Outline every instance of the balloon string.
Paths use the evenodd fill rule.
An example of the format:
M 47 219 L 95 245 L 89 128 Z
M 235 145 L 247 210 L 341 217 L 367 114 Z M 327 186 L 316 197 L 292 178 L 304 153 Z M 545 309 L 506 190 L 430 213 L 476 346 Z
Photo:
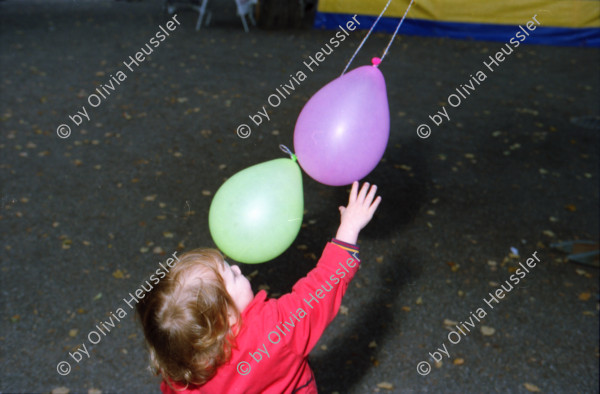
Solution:
M 284 153 L 288 154 L 293 161 L 296 161 L 296 157 L 290 149 L 286 146 L 282 144 L 280 144 L 279 147 Z
M 395 32 L 393 33 L 392 37 L 387 46 L 383 54 L 380 58 L 382 62 L 384 58 L 387 54 L 389 49 L 399 30 L 404 20 L 412 5 L 414 1 L 415 0 L 411 0 L 404 14 L 396 28 Z
M 344 75 L 350 65 L 357 55 L 381 18 L 387 9 L 392 0 L 388 0 L 388 1 L 384 8 L 374 22 L 367 34 L 362 41 L 345 67 L 340 76 Z M 399 30 L 404 20 L 414 1 L 415 0 L 411 0 L 404 14 L 396 28 L 383 54 L 380 59 L 382 61 L 387 54 L 389 49 Z
M 392 0 L 388 0 L 388 1 L 384 8 L 377 18 L 364 38 L 358 47 L 342 72 L 340 76 L 344 75 L 350 65 L 370 35 L 382 16 L 384 14 Z

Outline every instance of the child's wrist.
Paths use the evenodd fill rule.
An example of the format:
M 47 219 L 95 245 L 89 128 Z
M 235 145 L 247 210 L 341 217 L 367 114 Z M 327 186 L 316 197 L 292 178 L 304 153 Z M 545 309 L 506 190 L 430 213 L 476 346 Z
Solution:
M 335 238 L 341 241 L 352 244 L 356 244 L 358 239 L 359 232 L 360 230 L 346 226 L 342 225 L 340 225 L 336 234 Z

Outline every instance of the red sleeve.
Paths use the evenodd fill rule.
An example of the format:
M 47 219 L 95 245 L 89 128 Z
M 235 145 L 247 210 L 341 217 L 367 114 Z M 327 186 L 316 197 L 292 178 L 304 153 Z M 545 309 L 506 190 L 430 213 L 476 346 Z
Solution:
M 345 293 L 351 280 L 359 268 L 358 247 L 334 239 L 327 244 L 316 267 L 294 285 L 291 293 L 285 294 L 277 300 L 277 321 L 280 322 L 274 329 L 282 333 L 282 337 L 295 353 L 306 357 L 315 345 L 328 325 L 336 316 Z

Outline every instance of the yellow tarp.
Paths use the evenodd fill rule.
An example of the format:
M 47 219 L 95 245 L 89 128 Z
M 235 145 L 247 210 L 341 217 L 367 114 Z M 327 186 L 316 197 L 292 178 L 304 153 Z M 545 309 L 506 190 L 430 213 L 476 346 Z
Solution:
M 532 15 L 537 15 L 537 19 L 546 27 L 590 28 L 600 27 L 600 1 L 596 0 L 508 0 L 415 0 L 407 17 L 415 19 L 422 19 L 438 21 L 516 25 L 522 24 L 531 19 Z M 388 0 L 319 0 L 318 7 L 319 12 L 332 13 L 372 15 L 378 15 L 383 9 Z M 383 16 L 390 17 L 401 17 L 409 4 L 409 0 L 393 0 Z

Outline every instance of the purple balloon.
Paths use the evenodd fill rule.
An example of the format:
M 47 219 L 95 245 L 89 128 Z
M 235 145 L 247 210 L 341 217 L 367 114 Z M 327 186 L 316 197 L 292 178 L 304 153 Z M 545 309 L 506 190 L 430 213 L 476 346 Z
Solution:
M 389 137 L 389 111 L 384 77 L 376 66 L 362 66 L 332 81 L 319 90 L 306 104 L 302 110 L 295 125 L 294 140 L 295 153 L 301 166 L 307 174 L 317 181 L 332 186 L 346 185 L 363 178 L 374 169 L 383 156 Z

